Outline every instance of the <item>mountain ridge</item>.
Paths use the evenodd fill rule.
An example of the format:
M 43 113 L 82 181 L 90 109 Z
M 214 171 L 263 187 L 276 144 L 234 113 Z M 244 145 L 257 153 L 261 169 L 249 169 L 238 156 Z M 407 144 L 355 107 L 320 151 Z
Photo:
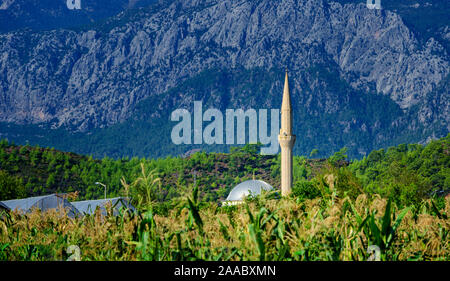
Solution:
M 250 72 L 254 69 L 266 69 L 266 76 L 271 74 L 270 69 L 290 68 L 291 90 L 299 115 L 307 119 L 324 118 L 315 130 L 325 130 L 329 127 L 339 128 L 355 135 L 379 129 L 378 121 L 362 122 L 360 114 L 353 113 L 334 124 L 326 116 L 339 115 L 345 107 L 352 111 L 351 94 L 367 103 L 368 95 L 377 94 L 387 96 L 399 106 L 403 113 L 391 117 L 389 130 L 369 136 L 379 141 L 397 137 L 384 135 L 390 130 L 407 129 L 407 134 L 420 136 L 410 141 L 424 141 L 431 136 L 439 137 L 449 131 L 449 99 L 439 99 L 438 103 L 429 96 L 443 97 L 448 91 L 448 55 L 446 49 L 431 37 L 423 47 L 398 15 L 388 10 L 368 10 L 364 3 L 355 4 L 321 1 L 283 1 L 277 4 L 267 1 L 173 1 L 156 8 L 122 13 L 93 28 L 85 30 L 61 30 L 31 33 L 19 31 L 0 36 L 0 49 L 4 54 L 0 61 L 0 82 L 3 90 L 0 108 L 0 121 L 15 124 L 43 124 L 52 128 L 69 128 L 69 131 L 86 133 L 113 126 L 129 120 L 140 103 L 146 99 L 166 94 L 185 81 L 192 79 L 211 69 L 220 69 L 229 73 L 241 68 Z M 218 96 L 210 94 L 220 108 L 226 103 L 234 108 L 264 106 L 268 108 L 279 108 L 280 82 L 274 80 L 261 92 L 256 91 L 259 81 L 249 81 L 254 98 L 245 103 L 236 98 L 237 84 Z M 170 108 L 161 103 L 158 108 L 148 108 L 155 112 L 169 112 L 177 108 L 189 106 L 193 99 L 192 94 L 172 92 L 178 99 Z M 333 148 L 352 144 L 347 141 L 328 141 Z M 200 82 L 198 88 L 191 92 L 202 91 Z M 374 147 L 364 148 L 360 155 Z M 320 139 L 339 137 L 335 134 Z M 317 74 L 310 72 L 317 67 Z M 331 92 L 338 89 L 340 93 Z

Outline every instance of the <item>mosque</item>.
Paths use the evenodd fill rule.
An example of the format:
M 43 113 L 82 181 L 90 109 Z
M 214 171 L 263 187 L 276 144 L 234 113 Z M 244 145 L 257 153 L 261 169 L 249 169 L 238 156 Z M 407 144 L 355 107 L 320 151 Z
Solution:
M 292 134 L 292 109 L 288 79 L 288 74 L 286 70 L 281 110 L 281 129 L 278 138 L 281 149 L 281 196 L 287 196 L 291 193 L 293 177 L 292 179 L 293 159 L 292 150 L 296 140 L 296 136 Z M 262 190 L 268 191 L 273 190 L 273 187 L 264 181 L 252 179 L 254 180 L 248 180 L 239 184 L 233 188 L 224 202 L 223 205 L 234 205 L 242 203 L 244 198 L 250 195 L 255 196 L 261 194 Z

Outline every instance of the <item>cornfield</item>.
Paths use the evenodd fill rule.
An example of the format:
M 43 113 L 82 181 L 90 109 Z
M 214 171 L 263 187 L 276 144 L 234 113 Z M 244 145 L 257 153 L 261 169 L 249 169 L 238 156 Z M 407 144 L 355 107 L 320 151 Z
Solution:
M 42 213 L 38 210 L 25 215 L 14 213 L 2 213 L 0 223 L 0 260 L 73 260 L 73 247 L 78 247 L 81 261 L 101 260 L 120 261 L 130 260 L 171 261 L 203 260 L 212 261 L 295 261 L 333 260 L 354 261 L 377 260 L 450 260 L 449 241 L 449 229 L 450 197 L 446 198 L 444 208 L 438 209 L 432 199 L 424 200 L 419 205 L 400 209 L 392 202 L 378 196 L 359 195 L 355 200 L 333 196 L 306 200 L 295 198 L 273 199 L 273 194 L 267 193 L 247 200 L 241 205 L 220 207 L 216 204 L 198 201 L 198 191 L 196 187 L 188 198 L 174 203 L 166 214 L 155 211 L 153 204 L 138 215 L 124 210 L 117 216 L 96 214 L 72 219 L 55 211 Z

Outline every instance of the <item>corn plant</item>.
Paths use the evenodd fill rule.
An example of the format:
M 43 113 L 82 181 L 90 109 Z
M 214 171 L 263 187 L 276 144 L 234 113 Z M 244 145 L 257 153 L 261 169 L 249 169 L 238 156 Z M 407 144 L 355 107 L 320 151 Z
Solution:
M 83 217 L 71 219 L 52 212 L 47 213 L 36 211 L 23 215 L 12 212 L 2 214 L 0 220 L 0 260 L 68 260 L 66 250 L 71 244 L 80 247 L 82 261 L 99 260 L 178 260 L 182 261 L 199 260 L 221 261 L 228 260 L 265 260 L 275 261 L 298 260 L 369 260 L 375 246 L 380 247 L 380 260 L 450 260 L 448 213 L 450 209 L 450 200 L 446 199 L 445 204 L 439 208 L 430 201 L 423 202 L 415 209 L 416 217 L 408 212 L 411 207 L 399 211 L 394 202 L 363 196 L 359 199 L 331 197 L 308 199 L 297 202 L 296 198 L 271 199 L 262 197 L 236 206 L 220 208 L 200 201 L 198 188 L 194 188 L 189 196 L 166 213 L 156 213 L 152 206 L 142 205 L 141 214 L 131 213 L 122 209 L 116 217 L 109 210 L 104 217 L 100 212 Z
M 157 261 L 162 260 L 164 254 L 163 249 L 163 242 L 157 233 L 156 229 L 156 225 L 153 214 L 151 209 L 144 214 L 140 224 L 136 227 L 134 235 L 138 241 L 131 241 L 127 243 L 131 244 L 136 245 L 136 249 L 140 252 L 142 260 Z
M 200 216 L 199 212 L 198 191 L 198 186 L 195 186 L 193 190 L 192 197 L 192 201 L 191 198 L 187 198 L 188 205 L 187 205 L 189 212 L 189 216 L 188 225 L 191 229 L 193 226 L 195 221 L 195 225 L 196 225 L 201 236 L 203 236 L 204 232 L 203 231 L 203 222 Z
M 410 207 L 406 208 L 399 214 L 397 218 L 393 217 L 391 204 L 391 200 L 389 199 L 386 206 L 385 212 L 382 218 L 378 219 L 379 223 L 377 223 L 377 219 L 375 217 L 375 212 L 370 213 L 360 225 L 367 237 L 370 245 L 374 244 L 381 248 L 382 253 L 381 257 L 385 259 L 386 257 L 386 253 L 392 245 L 395 238 L 397 228 L 398 228 L 402 220 L 410 209 Z
M 134 198 L 136 199 L 138 208 L 144 210 L 148 210 L 152 208 L 156 203 L 161 192 L 161 179 L 158 175 L 156 169 L 147 172 L 145 168 L 144 163 L 140 163 L 141 169 L 141 175 L 134 181 L 130 185 L 126 182 L 125 178 L 121 178 L 121 182 L 124 187 L 126 195 L 131 191 Z

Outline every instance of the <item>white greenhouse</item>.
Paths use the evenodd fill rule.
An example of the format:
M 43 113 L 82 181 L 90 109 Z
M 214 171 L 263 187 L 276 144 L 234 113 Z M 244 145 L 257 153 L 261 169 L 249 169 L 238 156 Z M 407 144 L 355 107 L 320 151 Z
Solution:
M 131 204 L 127 198 L 123 197 L 114 198 L 94 200 L 76 201 L 71 203 L 80 213 L 84 215 L 89 214 L 94 214 L 97 208 L 99 208 L 101 213 L 105 216 L 107 213 L 107 207 L 109 204 L 112 208 L 114 216 L 118 215 L 121 208 L 128 209 L 133 212 L 137 211 Z
M 61 195 L 57 194 L 53 194 L 49 195 L 33 197 L 21 199 L 17 199 L 11 200 L 1 201 L 2 204 L 8 208 L 8 210 L 21 212 L 22 213 L 28 213 L 35 209 L 39 209 L 43 212 L 47 211 L 51 209 L 58 211 L 65 209 L 69 217 L 74 217 L 79 214 L 78 210 L 69 202 Z

